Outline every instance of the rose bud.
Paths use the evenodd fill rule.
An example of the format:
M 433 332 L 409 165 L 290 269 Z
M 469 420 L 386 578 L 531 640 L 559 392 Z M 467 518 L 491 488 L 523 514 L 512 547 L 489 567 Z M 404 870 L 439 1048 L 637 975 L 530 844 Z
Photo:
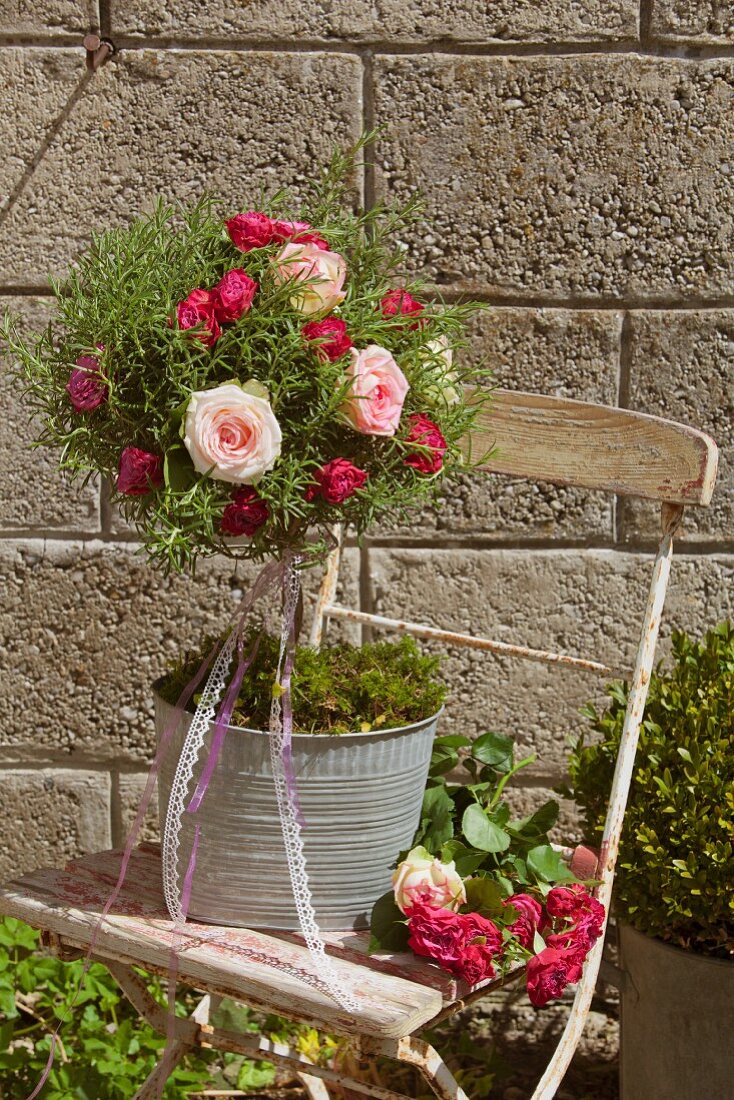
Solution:
M 255 489 L 250 486 L 245 486 L 234 491 L 232 502 L 226 506 L 222 515 L 220 527 L 221 532 L 227 535 L 252 537 L 261 526 L 269 519 L 270 513 L 267 503 L 260 497 Z
M 276 239 L 274 222 L 262 212 L 251 211 L 235 215 L 225 223 L 231 241 L 239 250 L 245 252 L 266 246 Z
M 396 316 L 415 316 L 424 311 L 424 305 L 413 298 L 406 290 L 398 288 L 391 290 L 382 298 L 380 303 L 383 317 L 388 318 Z M 419 327 L 419 322 L 415 322 L 409 327 L 414 328 Z
M 219 322 L 234 322 L 250 309 L 258 288 L 258 283 L 254 280 L 242 269 L 233 269 L 228 271 L 214 288 L 212 292 L 215 316 Z
M 191 335 L 198 339 L 207 346 L 213 345 L 222 333 L 215 315 L 215 299 L 211 292 L 203 289 L 195 289 L 182 301 L 178 303 L 176 312 L 179 329 L 183 330 L 196 329 Z
M 352 341 L 348 334 L 345 322 L 339 318 L 329 317 L 321 321 L 310 322 L 303 326 L 301 330 L 304 339 L 309 342 L 318 342 L 314 349 L 317 355 L 323 362 L 330 361 L 335 361 L 347 352 L 353 345 Z
M 89 355 L 79 356 L 74 365 L 65 388 L 75 412 L 82 412 L 91 411 L 108 400 L 108 386 L 105 380 L 99 376 L 100 363 L 98 357 Z M 104 351 L 104 345 L 97 344 L 99 350 Z
M 290 239 L 297 243 L 313 243 L 318 249 L 329 250 L 329 243 L 316 231 L 307 222 L 276 220 L 274 224 L 276 239 L 283 241 Z
M 144 495 L 163 484 L 163 462 L 159 455 L 145 451 L 134 446 L 127 446 L 121 453 L 119 463 L 119 469 L 116 487 L 119 493 L 132 496 Z
M 407 456 L 404 460 L 405 464 L 412 467 L 421 473 L 430 474 L 438 472 L 443 467 L 443 456 L 447 448 L 446 440 L 438 427 L 427 417 L 423 414 L 412 414 L 409 418 L 410 428 L 406 439 L 408 443 L 417 443 L 426 449 Z
M 352 496 L 355 491 L 363 487 L 369 476 L 367 472 L 360 469 L 344 458 L 337 458 L 327 463 L 314 474 L 316 485 L 309 487 L 306 492 L 306 499 L 310 501 L 320 495 L 328 504 L 339 504 Z

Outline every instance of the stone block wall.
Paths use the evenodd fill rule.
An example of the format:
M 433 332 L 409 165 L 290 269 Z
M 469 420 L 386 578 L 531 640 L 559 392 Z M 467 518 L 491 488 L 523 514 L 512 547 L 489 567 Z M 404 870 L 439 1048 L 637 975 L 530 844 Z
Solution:
M 731 613 L 734 594 L 734 156 L 734 3 L 730 0 L 495 0 L 491 5 L 473 0 L 252 0 L 247 4 L 165 4 L 157 0 L 57 0 L 45 5 L 0 1 L 0 142 L 0 302 L 38 328 L 52 308 L 45 276 L 62 272 L 98 227 L 123 223 L 161 194 L 189 199 L 210 187 L 240 209 L 258 185 L 302 184 L 332 149 L 380 122 L 385 128 L 369 165 L 355 182 L 367 202 L 424 191 L 432 223 L 405 241 L 408 265 L 427 274 L 450 300 L 467 291 L 489 304 L 472 329 L 469 355 L 487 358 L 501 385 L 605 402 L 675 418 L 712 432 L 722 447 L 721 478 L 711 510 L 689 514 L 680 540 L 663 634 L 678 625 L 698 631 Z M 149 685 L 180 646 L 216 625 L 249 575 L 215 560 L 190 578 L 161 579 L 136 555 L 134 538 L 112 512 L 104 484 L 77 490 L 59 480 L 52 456 L 28 447 L 35 434 L 5 363 L 0 381 L 0 566 L 2 590 L 0 745 L 0 875 L 121 841 L 139 793 L 153 742 Z M 346 557 L 344 596 L 364 608 L 630 662 L 658 521 L 653 508 L 588 493 L 468 476 L 447 495 L 438 515 L 421 515 L 408 528 L 382 529 Z M 516 799 L 525 808 L 563 773 L 567 738 L 579 730 L 578 706 L 600 692 L 596 680 L 451 650 L 445 664 L 452 690 L 446 729 L 511 731 L 538 759 Z M 110 38 L 118 51 L 98 72 L 88 68 L 81 38 L 92 28 Z

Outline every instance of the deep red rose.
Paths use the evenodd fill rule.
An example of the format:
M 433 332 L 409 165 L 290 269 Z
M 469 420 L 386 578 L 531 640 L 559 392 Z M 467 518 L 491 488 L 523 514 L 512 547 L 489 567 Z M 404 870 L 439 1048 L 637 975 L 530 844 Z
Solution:
M 240 251 L 246 252 L 253 249 L 268 246 L 276 237 L 275 224 L 268 216 L 261 212 L 251 211 L 238 214 L 226 222 L 227 231 L 232 242 Z
M 305 495 L 307 500 L 312 501 L 316 496 L 321 496 L 328 504 L 339 504 L 352 496 L 355 491 L 363 487 L 369 476 L 367 472 L 360 469 L 344 458 L 336 458 L 327 463 L 320 469 L 313 474 L 317 484 L 308 488 Z
M 198 328 L 192 335 L 208 346 L 213 345 L 222 333 L 215 314 L 215 297 L 211 292 L 204 289 L 195 289 L 182 301 L 177 304 L 177 319 L 179 328 L 183 330 Z
M 318 232 L 312 229 L 310 223 L 299 221 L 276 220 L 273 224 L 274 228 L 275 239 L 282 241 L 290 240 L 296 243 L 311 243 L 321 250 L 329 250 L 329 244 Z
M 530 895 L 518 893 L 505 900 L 503 905 L 514 907 L 518 913 L 517 919 L 508 927 L 508 931 L 513 934 L 523 947 L 529 950 L 532 948 L 535 932 L 539 930 L 544 918 L 542 907 L 538 901 Z
M 580 883 L 572 883 L 566 886 L 553 887 L 549 892 L 546 899 L 546 908 L 549 916 L 575 919 L 581 911 L 590 908 L 589 904 L 592 900 L 585 887 Z
M 220 529 L 223 534 L 234 536 L 243 536 L 252 537 L 261 526 L 269 519 L 270 513 L 268 505 L 252 486 L 244 486 L 234 491 L 232 502 L 225 507 L 221 520 Z
M 485 980 L 494 977 L 495 971 L 493 964 L 494 954 L 488 946 L 480 944 L 469 944 L 463 948 L 460 958 L 450 968 L 452 973 L 465 981 L 470 985 L 474 986 Z
M 389 318 L 396 316 L 416 316 L 423 312 L 425 306 L 416 300 L 404 289 L 398 288 L 391 290 L 382 298 L 380 303 L 383 317 Z M 420 322 L 416 321 L 409 327 L 414 328 L 419 327 Z
M 549 946 L 528 961 L 527 968 L 527 988 L 530 1002 L 537 1007 L 542 1007 L 551 999 L 559 997 L 568 984 L 578 981 L 581 974 L 582 964 L 579 960 L 577 950 Z
M 301 330 L 304 339 L 308 342 L 319 341 L 314 349 L 319 358 L 324 362 L 329 361 L 336 361 L 352 347 L 353 343 L 347 332 L 347 327 L 344 321 L 335 317 L 328 317 L 320 321 L 310 322 L 304 325 Z
M 447 448 L 447 444 L 445 439 L 437 425 L 423 414 L 412 414 L 409 418 L 410 427 L 405 440 L 409 443 L 417 443 L 428 449 L 419 451 L 409 455 L 404 459 L 404 463 L 412 467 L 421 473 L 430 474 L 438 472 L 443 467 L 443 456 Z
M 214 310 L 216 319 L 221 322 L 234 322 L 250 309 L 258 288 L 258 283 L 250 277 L 244 269 L 236 268 L 227 272 L 213 290 Z
M 460 915 L 444 908 L 436 908 L 416 902 L 407 913 L 409 933 L 408 945 L 418 955 L 430 958 L 445 968 L 450 970 L 459 960 L 463 950 L 467 945 L 467 936 L 465 924 Z
M 471 912 L 464 914 L 460 914 L 468 939 L 474 943 L 480 942 L 487 946 L 494 956 L 501 954 L 503 946 L 503 940 L 501 931 L 493 922 L 477 913 Z
M 144 495 L 160 486 L 163 481 L 163 464 L 162 459 L 159 455 L 145 451 L 134 446 L 127 446 L 121 453 L 119 463 L 119 469 L 116 487 L 119 493 L 127 495 Z
M 100 363 L 98 357 L 89 355 L 79 356 L 74 365 L 65 388 L 76 413 L 90 411 L 107 401 L 108 395 L 108 384 L 99 374 Z M 96 345 L 100 351 L 104 351 L 104 345 Z

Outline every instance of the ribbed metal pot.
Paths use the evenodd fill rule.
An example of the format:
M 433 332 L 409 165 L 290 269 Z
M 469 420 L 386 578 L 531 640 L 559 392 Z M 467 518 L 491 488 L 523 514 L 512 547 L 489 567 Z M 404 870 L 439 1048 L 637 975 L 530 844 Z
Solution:
M 365 927 L 374 901 L 390 888 L 391 868 L 399 851 L 409 847 L 418 824 L 438 715 L 411 726 L 375 732 L 334 735 L 294 735 L 293 760 L 300 803 L 306 823 L 303 834 L 311 890 L 319 924 L 325 930 Z M 268 733 L 230 726 L 209 788 L 196 817 L 201 833 L 188 916 L 205 922 L 254 928 L 297 929 L 298 924 L 285 857 L 269 756 Z M 183 714 L 159 776 L 159 815 L 163 829 L 175 768 L 192 715 Z M 187 867 L 195 822 L 185 814 L 181 835 L 179 869 Z M 156 730 L 159 738 L 171 719 L 173 708 L 155 693 Z M 211 736 L 211 728 L 198 765 L 203 767 Z

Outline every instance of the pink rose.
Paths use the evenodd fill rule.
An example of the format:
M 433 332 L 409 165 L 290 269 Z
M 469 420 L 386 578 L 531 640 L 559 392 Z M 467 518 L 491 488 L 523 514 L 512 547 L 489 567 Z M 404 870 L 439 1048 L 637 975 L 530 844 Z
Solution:
M 306 492 L 306 499 L 310 501 L 320 495 L 328 504 L 339 504 L 352 496 L 355 491 L 363 487 L 368 478 L 368 473 L 360 469 L 344 458 L 337 458 L 327 463 L 313 475 L 317 484 L 310 487 Z
M 178 327 L 182 330 L 197 329 L 191 335 L 200 340 L 207 346 L 213 345 L 222 333 L 215 315 L 215 299 L 211 292 L 204 289 L 195 289 L 182 301 L 177 304 L 177 315 Z
M 415 316 L 424 311 L 424 305 L 413 298 L 406 290 L 397 288 L 389 291 L 381 300 L 381 308 L 383 317 L 388 318 L 395 316 Z M 419 328 L 420 322 L 415 322 L 409 327 L 414 328 Z
M 244 269 L 232 269 L 226 273 L 213 290 L 214 309 L 216 318 L 221 322 L 234 322 L 250 309 L 258 287 L 258 283 L 250 277 Z
M 303 314 L 310 316 L 329 312 L 344 299 L 346 293 L 342 289 L 346 275 L 346 263 L 340 254 L 321 249 L 314 243 L 294 243 L 286 243 L 273 261 L 274 278 L 278 285 L 295 280 L 294 293 L 290 300 L 292 306 Z
M 412 467 L 421 473 L 432 474 L 437 472 L 443 467 L 443 456 L 447 448 L 446 440 L 436 424 L 423 414 L 412 414 L 409 418 L 410 428 L 405 442 L 419 444 L 423 449 L 407 456 L 404 460 L 405 464 Z
M 163 464 L 162 459 L 159 455 L 145 451 L 134 446 L 128 446 L 120 453 L 119 468 L 116 486 L 118 492 L 127 495 L 144 495 L 163 484 Z
M 350 349 L 351 361 L 346 370 L 346 376 L 352 383 L 341 409 L 355 430 L 364 434 L 392 436 L 397 430 L 409 385 L 404 375 L 389 351 L 376 345 L 371 345 L 361 351 Z
M 415 905 L 450 908 L 455 910 L 466 903 L 466 894 L 463 881 L 456 871 L 454 862 L 444 864 L 436 858 L 427 859 L 420 853 L 422 849 L 414 849 L 403 862 L 399 864 L 392 877 L 395 901 L 399 909 L 404 913 L 412 911 Z
M 244 388 L 235 383 L 226 383 L 212 389 L 192 393 L 186 412 L 184 443 L 198 472 L 219 480 L 237 484 L 255 484 L 272 468 L 280 455 L 281 443 L 281 430 L 267 398 L 267 391 L 258 383 L 250 381 Z
M 106 381 L 99 376 L 100 362 L 98 357 L 89 355 L 79 356 L 75 363 L 75 367 L 71 372 L 65 388 L 75 412 L 81 412 L 92 411 L 108 399 L 108 386 Z M 104 351 L 104 345 L 98 343 L 97 347 L 100 351 Z
M 505 900 L 504 905 L 513 907 L 518 913 L 517 919 L 508 927 L 508 931 L 513 934 L 523 947 L 529 950 L 532 948 L 535 933 L 539 930 L 543 921 L 543 909 L 539 902 L 530 895 L 518 893 Z
M 264 213 L 253 211 L 237 214 L 225 223 L 230 238 L 235 247 L 244 252 L 269 245 L 277 237 L 273 221 Z
M 235 490 L 232 502 L 225 507 L 221 520 L 220 529 L 223 534 L 234 536 L 243 536 L 252 537 L 256 532 L 269 518 L 270 512 L 267 504 L 251 486 L 245 486 Z
M 323 320 L 305 324 L 301 330 L 304 339 L 309 343 L 318 341 L 315 350 L 317 355 L 322 362 L 335 361 L 343 355 L 353 346 L 352 341 L 347 332 L 347 327 L 344 321 L 335 317 L 328 317 Z
M 276 220 L 273 224 L 276 239 L 284 241 L 290 239 L 298 243 L 312 243 L 318 248 L 324 250 L 330 249 L 328 243 L 317 231 L 313 230 L 309 222 Z
M 543 1007 L 549 1000 L 559 997 L 567 985 L 578 981 L 581 975 L 582 965 L 579 961 L 577 952 L 565 948 L 547 947 L 527 962 L 527 988 L 530 1002 L 537 1007 Z

